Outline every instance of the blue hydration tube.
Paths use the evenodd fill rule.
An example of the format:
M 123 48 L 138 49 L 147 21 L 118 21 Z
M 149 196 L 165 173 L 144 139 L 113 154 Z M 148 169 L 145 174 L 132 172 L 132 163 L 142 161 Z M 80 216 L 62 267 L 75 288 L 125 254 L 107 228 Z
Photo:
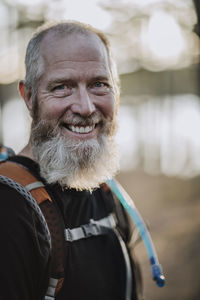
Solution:
M 9 157 L 14 155 L 15 154 L 13 150 L 10 148 L 2 146 L 0 146 L 0 162 L 3 161 L 7 160 Z
M 7 159 L 8 158 L 8 154 L 6 149 L 2 147 L 1 149 L 0 147 L 0 161 L 3 161 Z
M 133 201 L 130 197 L 122 187 L 116 180 L 112 179 L 106 182 L 112 191 L 120 201 L 121 203 L 128 212 L 135 224 L 145 245 L 150 261 L 152 276 L 153 279 L 159 287 L 163 287 L 165 283 L 165 278 L 163 275 L 161 266 L 159 263 L 155 249 L 149 232 L 145 224 L 145 223 L 136 207 L 135 206 Z

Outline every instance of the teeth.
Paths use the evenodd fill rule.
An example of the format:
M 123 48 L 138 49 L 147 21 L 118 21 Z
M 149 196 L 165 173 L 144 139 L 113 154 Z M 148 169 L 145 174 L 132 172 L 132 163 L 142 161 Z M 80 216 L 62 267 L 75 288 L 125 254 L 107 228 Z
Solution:
M 91 132 L 94 128 L 94 124 L 93 126 L 85 126 L 87 127 L 79 126 L 81 127 L 77 126 L 70 125 L 68 126 L 69 128 L 72 132 L 81 133 L 87 133 Z

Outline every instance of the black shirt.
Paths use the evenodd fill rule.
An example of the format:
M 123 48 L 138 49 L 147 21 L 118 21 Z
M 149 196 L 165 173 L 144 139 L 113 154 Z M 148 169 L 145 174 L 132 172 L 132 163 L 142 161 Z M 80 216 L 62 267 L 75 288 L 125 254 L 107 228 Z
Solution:
M 42 247 L 43 242 L 40 234 L 35 235 L 35 221 L 33 213 L 23 197 L 16 191 L 1 183 L 0 188 L 0 228 L 1 232 L 0 271 L 0 300 L 42 300 L 47 285 L 49 268 L 48 257 Z M 73 242 L 66 242 L 65 247 L 65 278 L 63 286 L 55 300 L 125 300 L 126 272 L 126 268 L 123 255 L 119 241 L 114 231 L 110 230 L 108 234 L 80 240 Z M 88 191 L 78 191 L 71 189 L 63 191 L 59 185 L 46 185 L 47 190 L 56 204 L 61 213 L 66 228 L 74 228 L 89 223 L 90 219 L 98 220 L 106 216 L 114 210 L 114 204 L 109 201 L 101 188 L 97 189 L 91 193 Z M 39 166 L 33 161 L 24 157 L 16 156 L 10 159 L 24 165 L 40 180 L 44 181 L 39 174 Z M 132 300 L 136 298 L 134 274 L 133 275 L 133 285 Z

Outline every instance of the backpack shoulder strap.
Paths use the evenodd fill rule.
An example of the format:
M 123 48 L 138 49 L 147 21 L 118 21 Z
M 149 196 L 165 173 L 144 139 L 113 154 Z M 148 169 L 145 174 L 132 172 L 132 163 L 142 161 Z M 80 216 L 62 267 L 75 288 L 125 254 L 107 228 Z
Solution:
M 44 184 L 36 179 L 25 167 L 19 164 L 9 161 L 5 161 L 0 164 L 0 174 L 9 178 L 19 183 L 27 189 L 35 199 L 37 202 L 39 206 L 43 201 L 48 200 L 52 202 L 51 198 L 44 187 Z
M 45 300 L 53 300 L 55 296 L 60 290 L 62 286 L 64 279 L 64 226 L 60 215 L 50 196 L 46 190 L 44 184 L 31 174 L 30 171 L 23 166 L 14 162 L 9 161 L 5 161 L 0 163 L 0 174 L 2 179 L 4 177 L 3 183 L 7 185 L 7 181 L 4 179 L 9 179 L 16 184 L 9 185 L 19 191 L 18 185 L 24 187 L 26 193 L 30 193 L 31 195 L 36 201 L 41 210 L 49 229 L 51 237 L 51 255 L 50 276 L 49 285 L 46 293 Z M 24 192 L 23 195 L 26 199 Z

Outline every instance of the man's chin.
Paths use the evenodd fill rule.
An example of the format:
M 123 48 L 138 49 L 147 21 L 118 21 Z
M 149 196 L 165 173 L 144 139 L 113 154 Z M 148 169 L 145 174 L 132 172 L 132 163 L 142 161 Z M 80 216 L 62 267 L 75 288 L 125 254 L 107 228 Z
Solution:
M 100 142 L 95 139 L 85 143 L 81 142 L 73 146 L 73 148 L 67 147 L 62 138 L 54 139 L 44 144 L 37 149 L 41 175 L 49 184 L 58 183 L 60 184 L 62 188 L 72 188 L 78 190 L 92 190 L 99 187 L 100 184 L 113 177 L 119 169 L 119 158 L 117 148 L 113 139 L 103 135 Z

